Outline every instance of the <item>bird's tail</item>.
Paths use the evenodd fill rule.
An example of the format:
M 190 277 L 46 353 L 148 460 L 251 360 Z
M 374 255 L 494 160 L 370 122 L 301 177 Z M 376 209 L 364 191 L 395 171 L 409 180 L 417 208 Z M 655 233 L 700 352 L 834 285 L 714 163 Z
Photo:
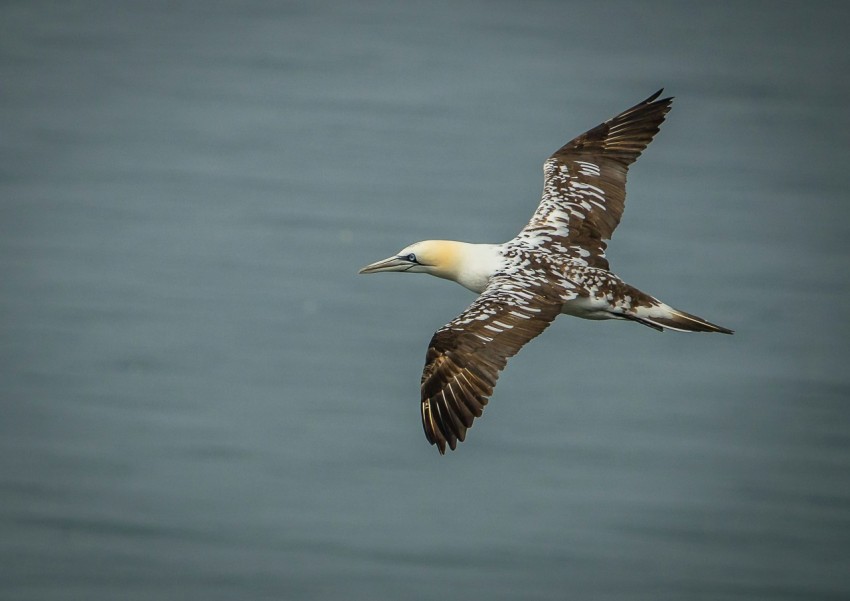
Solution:
M 658 330 L 669 329 L 684 332 L 715 332 L 727 334 L 733 334 L 733 330 L 714 324 L 697 316 L 676 309 L 657 300 L 656 303 L 648 307 L 643 306 L 634 308 L 626 317 Z

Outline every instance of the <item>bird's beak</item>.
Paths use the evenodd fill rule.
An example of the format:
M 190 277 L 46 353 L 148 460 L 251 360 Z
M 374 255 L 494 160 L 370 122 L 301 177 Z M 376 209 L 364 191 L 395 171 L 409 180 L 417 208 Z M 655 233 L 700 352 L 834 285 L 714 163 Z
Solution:
M 395 271 L 404 271 L 410 268 L 416 264 L 402 258 L 401 258 L 395 256 L 373 263 L 362 268 L 359 272 L 361 274 Z

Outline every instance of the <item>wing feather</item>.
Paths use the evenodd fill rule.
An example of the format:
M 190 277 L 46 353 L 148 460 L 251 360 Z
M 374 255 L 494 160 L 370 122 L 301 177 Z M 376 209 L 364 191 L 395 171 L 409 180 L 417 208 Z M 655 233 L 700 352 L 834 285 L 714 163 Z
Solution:
M 647 99 L 577 137 L 552 154 L 544 165 L 544 189 L 540 205 L 530 221 L 517 237 L 530 246 L 545 247 L 593 267 L 608 269 L 605 240 L 610 239 L 623 214 L 626 192 L 625 187 L 628 168 L 640 155 L 658 131 L 671 107 L 672 98 L 659 99 L 662 89 Z
M 561 294 L 555 290 L 546 290 L 541 283 L 532 288 L 506 276 L 495 276 L 486 290 L 460 315 L 435 333 L 429 345 L 421 383 L 421 414 L 426 437 L 443 455 L 447 446 L 454 451 L 459 441 L 463 441 L 475 418 L 481 416 L 502 370 L 510 357 L 517 353 L 523 345 L 541 333 L 559 313 L 562 305 Z

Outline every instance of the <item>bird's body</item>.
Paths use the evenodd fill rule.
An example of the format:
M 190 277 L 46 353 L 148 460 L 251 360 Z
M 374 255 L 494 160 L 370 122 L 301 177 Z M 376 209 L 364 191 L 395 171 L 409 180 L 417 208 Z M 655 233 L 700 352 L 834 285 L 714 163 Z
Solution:
M 528 224 L 514 239 L 502 244 L 473 244 L 442 239 L 415 243 L 391 257 L 363 268 L 360 273 L 387 271 L 422 272 L 452 280 L 480 295 L 461 315 L 437 331 L 430 342 L 421 384 L 421 414 L 427 439 L 443 453 L 463 440 L 474 418 L 480 416 L 507 361 L 522 345 L 542 332 L 560 313 L 588 319 L 622 319 L 638 322 L 658 330 L 666 328 L 682 331 L 733 333 L 727 329 L 678 310 L 629 285 L 609 271 L 604 244 L 618 224 L 624 208 L 626 171 L 654 136 L 673 99 L 656 100 L 661 92 L 580 136 L 557 151 L 544 164 L 544 191 L 539 207 Z

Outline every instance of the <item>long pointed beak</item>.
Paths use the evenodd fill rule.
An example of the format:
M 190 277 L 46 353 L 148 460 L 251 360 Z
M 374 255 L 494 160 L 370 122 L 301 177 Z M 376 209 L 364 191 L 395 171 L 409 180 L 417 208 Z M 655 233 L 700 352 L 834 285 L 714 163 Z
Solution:
M 405 259 L 394 256 L 366 266 L 359 270 L 358 274 L 366 274 L 387 271 L 404 271 L 412 267 L 415 264 Z

